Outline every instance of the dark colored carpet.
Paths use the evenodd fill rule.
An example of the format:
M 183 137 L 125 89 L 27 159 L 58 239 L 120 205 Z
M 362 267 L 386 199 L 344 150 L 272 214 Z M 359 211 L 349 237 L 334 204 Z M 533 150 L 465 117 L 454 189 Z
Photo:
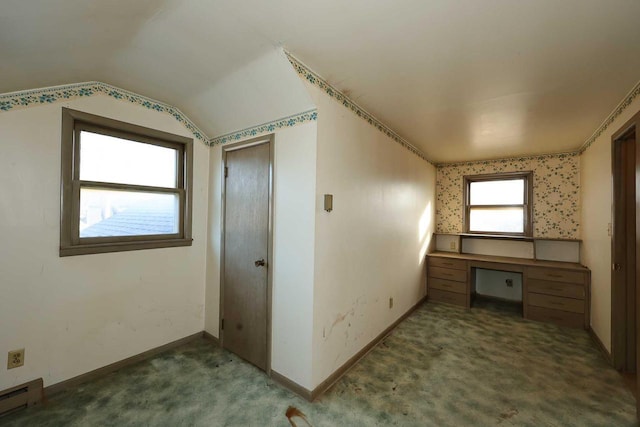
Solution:
M 424 304 L 317 402 L 309 403 L 277 385 L 258 370 L 208 341 L 200 340 L 57 396 L 45 405 L 22 411 L 0 419 L 0 425 L 29 426 L 291 426 L 286 414 L 291 406 L 304 413 L 310 425 L 319 426 L 628 426 L 635 425 L 635 402 L 619 374 L 608 366 L 585 331 L 568 329 L 524 320 L 513 310 L 503 310 L 492 304 L 481 304 L 468 311 L 444 305 Z M 307 425 L 299 416 L 291 419 L 298 427 Z

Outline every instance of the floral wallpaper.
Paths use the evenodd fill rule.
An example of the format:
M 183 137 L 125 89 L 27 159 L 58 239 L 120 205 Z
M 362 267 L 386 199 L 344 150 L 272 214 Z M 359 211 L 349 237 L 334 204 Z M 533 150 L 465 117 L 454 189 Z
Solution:
M 551 155 L 437 165 L 436 220 L 437 233 L 459 233 L 463 231 L 463 176 L 468 175 L 521 171 L 533 171 L 533 210 L 533 227 L 534 237 L 579 239 L 579 194 L 580 190 L 579 153 Z

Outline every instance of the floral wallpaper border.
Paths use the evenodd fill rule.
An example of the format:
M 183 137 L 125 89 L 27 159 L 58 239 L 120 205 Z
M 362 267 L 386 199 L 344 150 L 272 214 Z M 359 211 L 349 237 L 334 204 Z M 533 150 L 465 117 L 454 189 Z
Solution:
M 224 144 L 240 140 L 248 137 L 257 136 L 261 134 L 269 133 L 282 128 L 295 126 L 304 123 L 312 121 L 317 121 L 318 114 L 316 109 L 312 109 L 304 112 L 293 115 L 252 127 L 213 138 L 209 140 L 208 144 L 212 146 L 219 144 Z
M 580 154 L 576 151 L 569 151 L 571 152 L 548 153 L 544 154 L 521 156 L 514 156 L 510 157 L 476 160 L 470 161 L 448 162 L 437 163 L 436 166 L 438 167 L 459 166 L 471 166 L 480 163 L 502 162 L 507 161 L 513 161 L 520 162 L 528 160 L 541 160 L 547 158 L 552 158 L 560 156 L 570 156 Z
M 337 101 L 363 119 L 390 138 L 404 147 L 417 156 L 426 161 L 433 164 L 426 156 L 425 154 L 361 107 L 339 90 L 333 86 L 309 68 L 296 58 L 290 52 L 284 51 L 285 54 L 298 74 L 303 77 L 306 81 L 316 86 L 322 90 L 329 96 Z
M 618 106 L 614 110 L 587 141 L 576 151 L 581 154 L 593 144 L 593 143 L 615 120 L 634 100 L 634 99 L 640 95 L 640 80 Z
M 103 82 L 92 81 L 19 91 L 0 94 L 0 113 L 44 104 L 48 104 L 101 94 L 136 104 L 152 110 L 169 114 L 182 124 L 198 139 L 210 146 L 226 143 L 311 121 L 317 120 L 318 114 L 316 109 L 307 111 L 259 125 L 212 138 L 210 138 L 192 121 L 176 107 L 130 91 Z M 286 50 L 285 54 L 298 74 L 336 100 L 383 133 L 425 161 L 438 167 L 470 165 L 477 162 L 434 163 L 428 159 L 424 153 L 400 136 L 306 66 Z M 640 80 L 629 93 L 593 134 L 579 149 L 573 152 L 527 156 L 493 160 L 488 161 L 532 159 L 565 155 L 581 154 L 590 147 L 593 143 L 640 94 Z
M 26 90 L 0 94 L 0 112 L 4 112 L 31 107 L 44 104 L 49 104 L 102 94 L 109 96 L 116 99 L 130 102 L 144 107 L 153 110 L 171 115 L 191 132 L 195 138 L 207 144 L 209 140 L 206 134 L 202 131 L 184 114 L 177 108 L 159 101 L 98 81 L 86 82 Z
M 467 162 L 456 164 L 438 165 L 436 171 L 436 229 L 438 233 L 459 233 L 463 231 L 463 176 L 469 175 L 519 171 L 534 171 L 533 184 L 533 236 L 540 238 L 555 238 L 578 239 L 580 234 L 580 174 L 578 153 L 565 153 L 564 154 L 533 156 L 507 159 Z

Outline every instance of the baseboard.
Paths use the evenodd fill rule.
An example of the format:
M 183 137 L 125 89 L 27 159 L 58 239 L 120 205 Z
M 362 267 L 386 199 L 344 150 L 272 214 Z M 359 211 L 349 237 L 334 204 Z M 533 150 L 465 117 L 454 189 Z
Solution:
M 328 390 L 341 378 L 360 360 L 370 352 L 378 344 L 385 338 L 403 321 L 427 300 L 427 296 L 424 296 L 413 306 L 392 324 L 381 333 L 362 349 L 346 362 L 312 391 L 309 400 L 314 401 Z
M 65 391 L 68 389 L 104 376 L 121 369 L 135 364 L 165 352 L 181 346 L 197 339 L 203 338 L 203 331 L 169 343 L 119 361 L 72 378 L 49 386 L 44 388 L 44 394 L 45 398 L 52 396 Z
M 214 343 L 219 346 L 220 343 L 218 338 L 214 336 L 208 332 L 207 331 L 203 331 L 202 333 L 202 337 L 207 340 L 211 341 Z
M 312 401 L 312 391 L 307 389 L 293 381 L 281 374 L 273 370 L 271 370 L 270 376 L 274 381 L 293 392 L 304 398 L 309 401 Z
M 613 361 L 610 353 L 606 348 L 598 336 L 595 332 L 591 327 L 589 327 L 588 332 L 592 339 L 603 355 L 607 361 L 609 365 L 613 366 Z

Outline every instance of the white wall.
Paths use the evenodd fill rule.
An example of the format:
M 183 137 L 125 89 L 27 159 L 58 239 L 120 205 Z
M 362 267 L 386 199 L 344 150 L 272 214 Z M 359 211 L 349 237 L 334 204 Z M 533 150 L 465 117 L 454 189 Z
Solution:
M 417 157 L 315 87 L 307 85 L 318 108 L 318 157 L 317 166 L 313 348 L 313 387 L 319 384 L 414 305 L 425 294 L 424 257 L 434 229 L 436 168 Z M 328 213 L 323 210 L 322 198 L 325 193 L 334 194 L 333 211 Z M 394 308 L 388 308 L 391 296 L 394 300 Z
M 272 256 L 273 291 L 272 298 L 272 369 L 304 387 L 311 387 L 311 350 L 313 301 L 316 161 L 316 121 L 275 131 L 274 170 L 274 252 Z M 212 148 L 210 153 L 211 173 L 210 177 L 209 246 L 206 300 L 206 331 L 218 337 L 220 299 L 220 262 L 221 180 L 222 146 L 218 145 Z
M 314 244 L 316 199 L 315 195 L 316 183 L 316 160 L 317 122 L 312 122 L 277 133 L 275 137 L 274 214 L 274 249 L 272 314 L 272 369 L 308 389 L 312 388 L 312 346 L 314 279 Z
M 534 259 L 534 246 L 532 242 L 489 239 L 462 238 L 462 253 L 476 254 L 498 256 Z
M 185 104 L 194 107 L 187 112 L 192 120 L 203 124 L 203 128 L 208 130 L 211 136 L 217 136 L 240 130 L 313 109 L 314 105 L 304 86 L 285 54 L 282 48 L 274 48 L 225 76 L 218 79 L 215 84 L 204 90 L 199 90 L 185 100 Z
M 522 273 L 518 273 L 475 268 L 475 288 L 477 293 L 481 295 L 497 297 L 513 301 L 522 301 L 523 297 L 522 286 Z M 509 288 L 506 284 L 507 279 L 513 280 L 513 286 Z
M 581 156 L 581 198 L 582 202 L 581 217 L 581 232 L 583 241 L 581 255 L 582 263 L 591 269 L 591 327 L 608 350 L 611 351 L 611 238 L 608 233 L 608 226 L 612 220 L 611 136 L 640 109 L 640 97 L 634 100 L 596 140 Z
M 75 109 L 190 137 L 190 133 L 171 116 L 102 95 L 87 98 L 0 113 L 0 140 L 3 144 L 0 161 L 0 233 L 3 237 L 0 246 L 0 358 L 12 349 L 26 348 L 25 366 L 10 370 L 0 369 L 0 390 L 40 377 L 47 386 L 201 331 L 204 325 L 205 240 L 209 159 L 207 146 L 194 140 L 193 246 L 67 257 L 59 258 L 60 164 L 61 106 Z

